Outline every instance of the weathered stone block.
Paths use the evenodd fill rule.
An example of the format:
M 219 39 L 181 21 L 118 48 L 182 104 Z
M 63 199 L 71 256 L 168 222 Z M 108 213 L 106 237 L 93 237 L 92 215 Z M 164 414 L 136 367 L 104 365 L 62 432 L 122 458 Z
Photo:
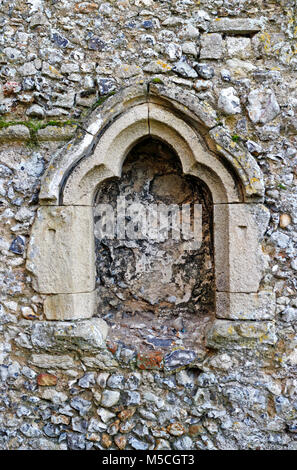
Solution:
M 251 41 L 250 38 L 243 37 L 229 37 L 226 42 L 227 46 L 227 52 L 229 57 L 238 57 L 239 59 L 243 59 L 243 60 L 251 57 L 252 55 Z
M 104 346 L 108 331 L 108 326 L 104 320 L 100 318 L 94 318 L 92 319 L 68 324 L 68 322 L 57 322 L 54 334 L 56 341 L 64 345 L 65 348 L 74 349 L 78 348 L 84 351 L 100 349 Z
M 37 135 L 38 140 L 47 141 L 47 140 L 54 141 L 59 141 L 68 140 L 72 138 L 74 134 L 76 129 L 76 125 L 66 125 L 64 126 L 48 126 L 43 129 L 38 130 Z
M 51 296 L 46 297 L 44 304 L 44 311 L 45 315 L 48 320 L 72 320 L 92 317 L 95 310 L 95 292 L 91 292 L 89 293 L 67 294 L 59 294 Z
M 268 224 L 270 217 L 269 210 L 261 204 L 226 204 L 222 205 L 215 204 L 214 209 L 215 239 L 215 255 L 217 286 L 217 291 L 239 292 L 243 293 L 258 292 L 260 282 L 262 278 L 264 269 L 266 265 L 266 261 L 261 248 L 261 241 Z M 224 239 L 229 231 L 229 236 L 227 241 Z M 221 250 L 216 250 L 217 246 Z
M 108 327 L 105 321 L 99 318 L 92 318 L 94 319 L 72 322 L 38 322 L 33 326 L 31 339 L 34 346 L 48 351 L 61 351 L 72 350 L 93 351 L 100 350 L 104 347 L 108 331 Z
M 54 368 L 67 369 L 75 368 L 76 364 L 72 357 L 68 355 L 59 355 L 39 354 L 33 354 L 31 359 L 31 363 L 38 367 L 48 369 Z
M 24 125 L 13 125 L 11 126 L 5 127 L 0 130 L 0 142 L 5 141 L 22 140 L 26 140 L 30 138 L 30 133 L 28 128 Z
M 114 125 L 109 127 L 102 136 L 94 152 L 89 158 L 81 160 L 76 166 L 70 174 L 66 182 L 63 193 L 63 204 L 70 205 L 85 205 L 92 206 L 96 189 L 101 181 L 107 178 L 120 175 L 122 165 L 128 149 L 138 140 L 149 133 L 148 120 L 148 106 L 144 104 L 132 108 L 115 121 Z
M 264 192 L 264 184 L 263 175 L 258 165 L 255 160 L 240 143 L 233 141 L 230 134 L 221 126 L 217 126 L 209 132 L 216 145 L 217 151 L 225 156 L 230 162 L 239 176 L 243 184 L 246 197 L 246 199 L 252 197 L 254 202 L 255 197 L 259 198 L 263 196 Z
M 215 33 L 211 33 L 213 34 L 204 34 L 201 38 L 201 42 L 200 59 L 218 59 L 222 58 L 223 54 L 223 40 L 221 34 Z
M 214 32 L 234 33 L 241 34 L 250 34 L 255 33 L 261 30 L 265 23 L 265 19 L 241 18 L 217 18 L 211 22 L 210 25 L 209 31 Z
M 33 286 L 36 291 L 48 294 L 90 292 L 94 290 L 95 284 L 95 256 L 92 207 L 60 207 L 43 207 L 39 208 L 33 227 L 27 255 L 27 269 L 33 273 Z
M 274 322 L 238 321 L 216 320 L 208 333 L 207 340 L 207 346 L 216 349 L 226 348 L 227 349 L 240 349 L 244 347 L 249 349 L 258 347 L 262 345 L 274 345 L 276 341 L 275 328 Z
M 215 110 L 206 101 L 202 101 L 198 100 L 194 94 L 190 92 L 173 87 L 168 84 L 164 85 L 160 84 L 150 83 L 149 90 L 152 99 L 159 96 L 168 99 L 173 103 L 177 110 L 188 111 L 200 120 L 205 126 L 209 128 L 214 127 L 217 123 L 217 115 Z M 183 107 L 178 103 L 183 100 Z
M 271 292 L 262 291 L 258 293 L 246 293 L 218 292 L 216 296 L 216 316 L 220 318 L 246 320 L 269 320 L 274 318 L 275 312 L 275 294 Z

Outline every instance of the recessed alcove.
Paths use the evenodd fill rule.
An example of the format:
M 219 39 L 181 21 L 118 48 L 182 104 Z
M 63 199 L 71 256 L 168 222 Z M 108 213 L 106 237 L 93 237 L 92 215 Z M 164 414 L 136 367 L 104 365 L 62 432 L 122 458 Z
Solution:
M 28 246 L 26 266 L 32 275 L 32 286 L 44 299 L 44 313 L 47 320 L 84 320 L 96 316 L 101 330 L 110 337 L 123 333 L 122 341 L 128 336 L 130 343 L 138 338 L 140 345 L 150 348 L 184 348 L 203 344 L 204 332 L 208 329 L 206 345 L 213 347 L 252 345 L 259 340 L 254 338 L 254 320 L 264 323 L 259 331 L 260 341 L 273 344 L 275 298 L 271 290 L 262 290 L 261 283 L 267 265 L 262 245 L 270 214 L 262 203 L 264 191 L 263 177 L 256 161 L 243 146 L 233 142 L 228 129 L 216 123 L 215 112 L 204 106 L 195 95 L 180 89 L 161 86 L 148 87 L 143 85 L 129 88 L 110 98 L 89 117 L 85 133 L 78 135 L 76 140 L 54 156 L 41 184 L 40 203 Z M 139 239 L 130 241 L 134 246 L 95 245 L 95 236 L 99 221 L 97 209 L 100 202 L 112 207 L 122 190 L 131 200 L 132 194 L 164 203 L 190 201 L 201 208 L 202 245 L 196 253 L 186 250 L 171 238 L 158 244 Z M 146 328 L 157 332 L 158 327 L 165 342 L 147 340 Z M 162 244 L 170 258 L 156 256 Z M 143 260 L 149 259 L 150 271 L 146 272 L 143 267 Z M 170 342 L 167 337 L 175 330 L 175 339 Z M 116 262 L 109 256 L 113 249 Z M 144 177 L 136 178 L 137 171 Z M 150 250 L 157 245 L 156 252 Z
M 99 185 L 94 204 L 94 223 L 96 262 L 97 315 L 104 319 L 110 327 L 110 338 L 141 349 L 167 349 L 176 345 L 190 348 L 201 347 L 204 343 L 205 329 L 215 318 L 215 296 L 213 230 L 213 206 L 210 191 L 198 177 L 183 174 L 182 165 L 174 150 L 157 139 L 147 138 L 133 147 L 124 161 L 121 177 L 108 179 Z M 125 206 L 125 230 L 118 233 L 117 226 L 123 201 Z M 142 210 L 141 218 L 134 210 L 134 221 L 131 209 L 136 202 Z M 106 231 L 108 223 L 113 226 Z M 190 226 L 186 226 L 187 218 Z

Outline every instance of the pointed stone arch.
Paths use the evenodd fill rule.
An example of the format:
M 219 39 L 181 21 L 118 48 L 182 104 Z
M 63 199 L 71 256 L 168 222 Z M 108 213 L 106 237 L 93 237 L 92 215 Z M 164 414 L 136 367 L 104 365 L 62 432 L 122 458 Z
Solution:
M 244 147 L 233 141 L 228 130 L 218 123 L 216 111 L 192 93 L 176 87 L 150 83 L 138 85 L 126 89 L 109 98 L 90 114 L 84 127 L 74 141 L 54 156 L 43 179 L 40 194 L 40 206 L 32 230 L 27 259 L 27 268 L 33 275 L 33 288 L 45 296 L 45 314 L 47 319 L 68 320 L 92 317 L 95 310 L 95 258 L 92 208 L 97 187 L 102 181 L 115 176 L 120 176 L 123 163 L 131 148 L 141 140 L 149 136 L 159 139 L 174 149 L 182 164 L 184 174 L 189 174 L 199 177 L 208 187 L 212 195 L 214 206 L 214 224 L 216 299 L 216 314 L 218 318 L 252 318 L 253 312 L 258 311 L 260 320 L 271 318 L 272 312 L 270 292 L 258 294 L 264 263 L 261 247 L 261 240 L 269 220 L 269 211 L 261 204 L 264 192 L 264 186 L 261 171 L 255 160 Z

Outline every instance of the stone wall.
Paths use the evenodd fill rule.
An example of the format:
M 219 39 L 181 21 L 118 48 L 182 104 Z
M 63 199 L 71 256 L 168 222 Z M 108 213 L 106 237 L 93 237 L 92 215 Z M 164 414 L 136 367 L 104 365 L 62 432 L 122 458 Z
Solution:
M 297 319 L 296 180 L 296 113 L 297 25 L 295 0 L 268 1 L 238 0 L 174 0 L 170 1 L 134 0 L 80 2 L 60 0 L 2 1 L 1 5 L 0 78 L 0 271 L 1 275 L 0 322 L 0 448 L 8 449 L 297 449 L 297 382 L 296 323 Z M 265 272 L 260 281 L 261 289 L 276 297 L 276 311 L 262 311 L 261 296 L 251 303 L 248 321 L 214 320 L 201 346 L 193 349 L 182 347 L 185 333 L 176 323 L 176 346 L 172 348 L 150 346 L 143 352 L 122 341 L 115 341 L 99 314 L 87 320 L 50 321 L 43 312 L 44 296 L 32 288 L 32 274 L 25 268 L 31 228 L 38 208 L 41 179 L 56 154 L 63 153 L 88 129 L 88 117 L 116 95 L 134 84 L 183 90 L 200 102 L 208 128 L 215 128 L 214 144 L 208 138 L 209 150 L 221 155 L 227 146 L 236 153 L 249 152 L 262 170 L 265 189 L 264 205 L 271 215 L 260 246 L 265 259 Z M 231 311 L 246 308 L 248 299 L 243 293 L 232 299 Z M 220 299 L 220 312 L 224 319 L 225 299 Z M 228 130 L 228 134 L 219 133 L 219 128 Z

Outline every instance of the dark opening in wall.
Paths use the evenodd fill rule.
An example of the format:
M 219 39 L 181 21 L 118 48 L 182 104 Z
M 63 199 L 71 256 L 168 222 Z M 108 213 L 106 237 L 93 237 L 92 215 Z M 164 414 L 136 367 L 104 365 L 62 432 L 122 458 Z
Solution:
M 212 200 L 209 190 L 198 178 L 183 174 L 180 162 L 174 151 L 159 141 L 147 138 L 132 149 L 124 162 L 121 178 L 107 180 L 99 186 L 94 205 L 95 228 L 98 307 L 97 315 L 105 319 L 110 326 L 110 338 L 142 351 L 151 349 L 166 350 L 183 347 L 192 349 L 203 347 L 206 327 L 212 322 L 215 310 L 215 296 L 212 215 Z M 137 203 L 140 211 L 131 210 L 133 204 Z M 123 202 L 125 206 L 125 217 L 121 219 Z

